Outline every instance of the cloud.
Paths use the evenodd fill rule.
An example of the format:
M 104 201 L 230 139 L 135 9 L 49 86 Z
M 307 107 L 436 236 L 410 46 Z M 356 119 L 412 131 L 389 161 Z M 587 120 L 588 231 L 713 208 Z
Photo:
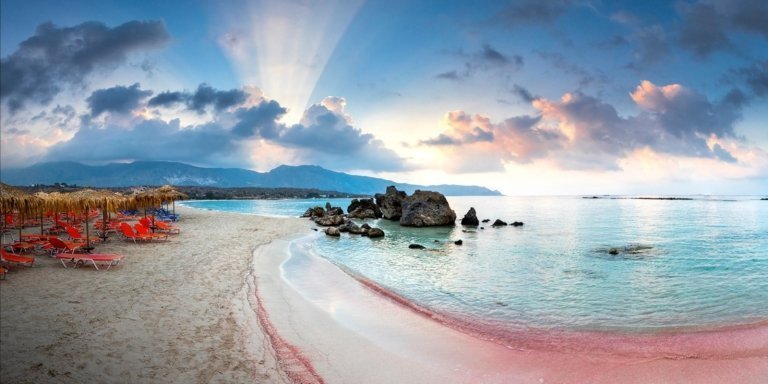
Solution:
M 172 92 L 170 91 L 166 91 L 160 93 L 148 101 L 148 106 L 153 107 L 170 107 L 176 104 L 185 102 L 189 98 L 189 94 L 183 92 L 177 91 Z
M 462 75 L 461 77 L 456 70 L 451 70 L 453 71 L 449 71 L 441 73 L 435 76 L 435 78 L 449 80 L 453 81 L 457 81 L 461 79 Z
M 277 143 L 291 147 L 301 149 L 300 155 L 305 161 L 318 162 L 329 165 L 336 169 L 348 170 L 353 169 L 366 169 L 376 171 L 401 171 L 408 168 L 404 160 L 393 151 L 387 148 L 382 141 L 354 126 L 351 117 L 346 114 L 344 110 L 346 103 L 345 98 L 333 97 L 327 97 L 321 103 L 310 106 L 305 112 L 300 123 L 288 127 L 275 139 Z
M 576 2 L 569 0 L 525 0 L 521 1 L 516 1 L 511 5 L 500 12 L 497 16 L 498 19 L 511 27 L 533 24 L 549 24 L 564 14 Z
M 86 100 L 91 111 L 91 116 L 95 117 L 104 112 L 112 112 L 124 114 L 128 114 L 139 106 L 142 100 L 152 95 L 152 91 L 146 90 L 141 90 L 139 82 L 128 87 L 124 86 L 117 86 L 110 88 L 97 90 L 93 92 Z
M 740 117 L 740 111 L 734 109 L 733 103 L 712 103 L 703 95 L 690 90 L 678 84 L 675 84 L 659 87 L 648 81 L 643 81 L 630 95 L 635 103 L 649 113 L 651 118 L 655 120 L 665 131 L 679 138 L 694 135 L 701 135 L 708 136 L 713 134 L 719 137 L 734 137 L 733 125 Z
M 263 99 L 259 90 L 246 87 L 247 91 L 221 92 L 201 87 L 209 97 L 200 105 L 213 106 L 213 114 L 210 121 L 199 124 L 182 126 L 179 119 L 165 121 L 159 118 L 145 119 L 138 115 L 120 125 L 111 120 L 96 120 L 85 115 L 78 130 L 71 139 L 52 145 L 45 159 L 91 162 L 123 161 L 135 159 L 177 161 L 203 165 L 230 166 L 243 166 L 243 158 L 259 159 L 251 156 L 251 150 L 268 146 L 272 154 L 282 151 L 283 157 L 342 170 L 400 171 L 408 168 L 405 161 L 372 135 L 354 126 L 352 118 L 345 113 L 345 98 L 328 97 L 307 109 L 300 123 L 288 126 L 279 121 L 287 110 L 276 101 Z M 106 112 L 127 113 L 142 106 L 142 102 L 151 92 L 141 90 L 138 83 L 128 87 L 119 86 L 94 92 L 88 100 L 93 116 Z M 192 109 L 192 93 L 166 91 L 146 102 L 157 106 L 183 102 Z M 244 104 L 235 110 L 221 110 L 236 103 Z M 251 98 L 240 97 L 246 94 Z
M 527 103 L 533 102 L 539 96 L 534 96 L 529 90 L 517 84 L 514 84 L 511 92 L 521 100 Z
M 216 90 L 206 84 L 200 84 L 194 94 L 192 94 L 188 102 L 189 109 L 196 111 L 201 114 L 205 112 L 205 108 L 209 106 L 213 106 L 216 112 L 241 104 L 246 101 L 248 96 L 243 90 L 233 89 L 226 91 L 222 91 Z
M 22 108 L 29 100 L 46 105 L 65 87 L 83 83 L 87 76 L 97 70 L 111 70 L 125 62 L 128 54 L 160 46 L 169 41 L 169 35 L 163 23 L 159 21 L 131 21 L 112 28 L 98 22 L 86 22 L 73 27 L 58 27 L 51 23 L 45 23 L 38 26 L 33 36 L 20 43 L 18 49 L 0 61 L 0 100 L 5 101 L 12 112 Z
M 768 96 L 768 60 L 757 62 L 749 66 L 732 71 L 736 76 L 742 79 L 754 94 L 759 97 Z
M 556 68 L 567 74 L 572 75 L 576 77 L 580 88 L 586 87 L 595 83 L 606 84 L 609 82 L 608 76 L 601 72 L 593 73 L 576 64 L 573 63 L 560 53 L 554 52 L 546 52 L 542 51 L 537 53 L 539 57 L 551 63 Z
M 454 55 L 466 60 L 461 71 L 454 70 L 443 72 L 435 76 L 435 78 L 454 81 L 459 81 L 474 76 L 478 71 L 485 72 L 492 72 L 505 73 L 509 71 L 520 71 L 524 66 L 524 58 L 518 54 L 508 55 L 504 54 L 488 44 L 484 44 L 479 52 L 472 54 L 468 54 L 462 51 L 450 52 Z
M 636 44 L 633 55 L 634 61 L 630 66 L 635 69 L 641 69 L 660 62 L 666 57 L 670 49 L 667 36 L 663 28 L 657 24 L 649 27 L 640 28 L 634 33 L 633 38 Z
M 256 106 L 248 108 L 240 108 L 235 112 L 238 122 L 231 130 L 237 135 L 243 137 L 258 136 L 262 138 L 272 140 L 278 137 L 282 128 L 277 122 L 287 111 L 284 107 L 280 106 L 276 101 L 271 100 L 262 102 Z
M 747 0 L 709 1 L 705 0 L 695 4 L 680 3 L 678 10 L 683 19 L 679 39 L 682 47 L 691 51 L 699 58 L 706 58 L 716 51 L 737 49 L 731 37 L 736 30 L 768 39 L 768 3 L 763 1 Z
M 171 107 L 177 104 L 184 103 L 187 109 L 197 112 L 198 114 L 202 114 L 206 112 L 207 108 L 213 106 L 214 112 L 219 112 L 229 108 L 244 104 L 249 99 L 249 93 L 243 89 L 218 90 L 202 82 L 198 87 L 194 93 L 178 91 L 166 91 L 161 93 L 149 100 L 148 105 L 151 107 Z
M 694 5 L 680 5 L 680 12 L 685 21 L 682 26 L 679 37 L 679 41 L 682 47 L 692 51 L 698 58 L 705 58 L 717 50 L 732 49 L 732 44 L 725 31 L 725 21 L 722 15 L 718 13 L 714 6 L 702 3 Z
M 712 102 L 701 94 L 677 84 L 659 86 L 644 80 L 629 96 L 641 110 L 637 115 L 621 116 L 613 106 L 597 98 L 578 92 L 566 93 L 560 100 L 534 99 L 531 104 L 538 112 L 538 116 L 517 116 L 495 123 L 488 116 L 472 115 L 462 111 L 446 113 L 445 122 L 449 129 L 431 138 L 419 141 L 419 145 L 438 148 L 455 161 L 483 161 L 486 166 L 495 158 L 498 165 L 489 169 L 497 169 L 505 163 L 527 163 L 538 160 L 548 161 L 564 169 L 618 170 L 622 160 L 639 150 L 647 149 L 656 153 L 685 157 L 713 159 L 730 163 L 738 162 L 737 157 L 722 143 L 739 143 L 742 139 L 736 137 L 733 126 L 740 118 L 742 103 L 733 101 L 738 97 L 727 97 L 718 102 Z M 475 169 L 470 165 L 452 165 L 454 170 Z M 473 154 L 468 160 L 461 158 L 468 151 Z
M 213 123 L 182 127 L 178 118 L 168 122 L 154 119 L 142 121 L 128 129 L 114 126 L 98 126 L 86 120 L 72 139 L 55 145 L 50 149 L 46 158 L 50 160 L 65 160 L 88 162 L 99 162 L 137 160 L 180 161 L 196 164 L 223 165 L 236 165 L 231 156 L 242 151 L 240 145 L 225 128 Z
M 724 2 L 715 2 L 716 5 L 722 8 L 724 14 L 728 15 L 731 24 L 742 30 L 758 34 L 768 39 L 768 5 L 765 1 L 743 0 L 733 0 Z

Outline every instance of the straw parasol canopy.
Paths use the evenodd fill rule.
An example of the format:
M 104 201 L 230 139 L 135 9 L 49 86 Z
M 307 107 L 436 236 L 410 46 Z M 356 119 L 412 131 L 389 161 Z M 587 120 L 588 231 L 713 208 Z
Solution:
M 16 211 L 18 211 L 22 214 L 34 214 L 41 202 L 39 198 L 22 190 L 0 182 L 0 212 L 5 213 Z
M 188 199 L 187 195 L 175 189 L 169 185 L 165 185 L 159 188 L 151 189 L 137 193 L 132 196 L 135 202 L 138 207 L 152 207 L 161 205 L 164 202 Z
M 89 236 L 88 215 L 88 211 L 95 208 L 101 209 L 104 216 L 104 222 L 106 225 L 108 212 L 114 212 L 126 206 L 127 200 L 124 196 L 107 190 L 100 190 L 85 189 L 73 192 L 66 195 L 67 204 L 68 208 L 85 212 L 86 222 L 86 245 L 90 246 Z
M 19 211 L 19 240 L 21 240 L 23 221 L 24 216 L 34 215 L 41 204 L 41 200 L 37 197 L 21 190 L 3 183 L 0 183 L 0 214 L 4 215 L 14 211 Z M 4 216 L 2 225 L 5 226 Z

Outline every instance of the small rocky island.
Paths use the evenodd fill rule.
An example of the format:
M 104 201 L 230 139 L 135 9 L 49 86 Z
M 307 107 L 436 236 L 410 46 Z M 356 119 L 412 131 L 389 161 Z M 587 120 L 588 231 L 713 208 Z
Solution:
M 325 234 L 332 237 L 338 237 L 342 233 L 357 234 L 371 238 L 384 237 L 385 233 L 379 228 L 372 227 L 368 224 L 358 225 L 351 219 L 383 219 L 398 222 L 401 226 L 414 227 L 455 226 L 457 217 L 455 211 L 451 208 L 445 196 L 438 192 L 417 190 L 410 196 L 403 191 L 398 191 L 396 187 L 390 185 L 383 194 L 377 194 L 372 198 L 353 199 L 345 211 L 340 207 L 333 207 L 330 203 L 326 203 L 325 207 L 318 206 L 307 209 L 301 217 L 309 218 L 319 226 L 326 227 Z M 477 227 L 480 223 L 473 206 L 460 221 L 463 226 Z M 498 219 L 491 226 L 523 226 L 522 222 L 514 221 L 511 225 Z M 453 243 L 460 246 L 463 241 L 459 240 Z M 490 221 L 486 218 L 483 222 Z

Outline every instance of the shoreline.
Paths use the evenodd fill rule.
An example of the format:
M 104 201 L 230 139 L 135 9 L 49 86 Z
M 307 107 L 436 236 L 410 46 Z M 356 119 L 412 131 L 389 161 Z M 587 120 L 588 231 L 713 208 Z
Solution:
M 457 382 L 506 382 L 519 379 L 525 382 L 617 382 L 720 382 L 727 380 L 750 383 L 768 375 L 768 326 L 762 322 L 758 327 L 731 329 L 725 331 L 680 333 L 667 342 L 670 346 L 700 347 L 704 335 L 704 346 L 717 351 L 721 342 L 729 343 L 731 350 L 708 355 L 697 351 L 669 356 L 634 354 L 625 355 L 612 350 L 602 353 L 593 349 L 596 345 L 613 346 L 619 341 L 620 347 L 630 351 L 638 346 L 634 337 L 606 338 L 591 333 L 570 341 L 588 344 L 580 350 L 515 349 L 500 344 L 495 340 L 484 340 L 435 320 L 429 313 L 414 310 L 409 305 L 363 283 L 328 260 L 317 255 L 297 255 L 291 252 L 291 246 L 295 240 L 282 240 L 266 245 L 258 252 L 281 255 L 277 259 L 255 256 L 256 270 L 280 279 L 270 278 L 264 285 L 265 306 L 285 339 L 300 347 L 315 365 L 315 369 L 330 382 L 396 382 L 452 383 Z M 376 379 L 366 376 L 372 366 L 405 367 Z M 652 345 L 666 336 L 660 335 L 647 344 Z M 744 348 L 751 352 L 745 354 L 731 353 Z M 350 354 L 349 350 L 363 352 Z

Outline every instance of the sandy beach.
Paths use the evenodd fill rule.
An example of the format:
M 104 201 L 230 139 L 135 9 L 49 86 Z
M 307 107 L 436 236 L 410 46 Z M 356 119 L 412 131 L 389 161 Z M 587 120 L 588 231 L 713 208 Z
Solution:
M 429 318 L 355 280 L 324 258 L 291 255 L 290 247 L 305 244 L 298 238 L 314 234 L 308 221 L 222 213 L 179 207 L 181 233 L 166 243 L 136 244 L 115 239 L 98 247 L 99 252 L 126 255 L 125 263 L 110 271 L 96 271 L 92 268 L 65 269 L 54 259 L 38 255 L 38 268 L 16 268 L 0 285 L 0 381 L 4 383 L 89 383 L 93 382 L 158 383 L 284 383 L 616 383 L 761 383 L 768 374 L 768 329 L 765 325 L 706 333 L 666 342 L 709 353 L 674 359 L 533 350 L 509 349 L 490 340 L 483 340 Z
M 135 383 L 283 382 L 262 335 L 250 333 L 253 324 L 244 323 L 242 303 L 243 286 L 255 247 L 308 230 L 309 224 L 299 219 L 282 219 L 209 212 L 182 207 L 176 208 L 184 217 L 177 225 L 182 231 L 167 242 L 136 244 L 115 238 L 97 247 L 97 252 L 125 255 L 125 263 L 113 269 L 97 271 L 91 267 L 65 269 L 56 259 L 38 255 L 35 268 L 16 267 L 0 285 L 0 383 L 97 383 L 112 382 Z

